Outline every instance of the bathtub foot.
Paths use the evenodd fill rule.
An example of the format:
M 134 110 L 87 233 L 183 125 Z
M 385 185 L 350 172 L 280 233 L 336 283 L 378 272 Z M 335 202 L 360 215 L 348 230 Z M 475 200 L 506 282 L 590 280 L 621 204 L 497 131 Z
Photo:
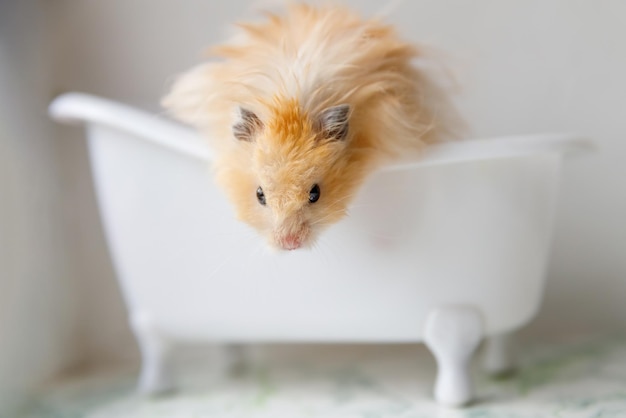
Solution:
M 514 344 L 514 333 L 510 332 L 493 335 L 487 338 L 485 343 L 484 362 L 484 368 L 487 373 L 495 377 L 507 375 L 514 371 L 516 364 L 515 365 Z
M 173 385 L 170 360 L 171 355 L 171 346 L 167 340 L 159 333 L 152 319 L 148 315 L 140 314 L 134 314 L 131 319 L 132 327 L 140 348 L 142 363 L 138 386 L 138 391 L 143 394 L 152 395 L 162 394 L 173 389 Z
M 483 323 L 481 314 L 477 309 L 467 306 L 450 306 L 435 309 L 428 315 L 425 326 L 424 335 L 425 342 L 435 357 L 438 365 L 438 372 L 435 385 L 434 395 L 437 402 L 444 405 L 456 407 L 462 406 L 470 402 L 473 397 L 472 381 L 470 376 L 469 365 L 472 356 L 483 336 Z

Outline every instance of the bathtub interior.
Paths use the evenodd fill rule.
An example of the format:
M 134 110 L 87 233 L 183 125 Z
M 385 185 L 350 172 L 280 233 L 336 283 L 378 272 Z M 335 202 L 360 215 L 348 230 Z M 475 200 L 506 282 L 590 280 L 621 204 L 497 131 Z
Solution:
M 556 151 L 406 168 L 376 174 L 369 180 L 350 209 L 350 215 L 324 233 L 315 249 L 273 254 L 256 233 L 234 219 L 233 210 L 213 181 L 207 161 L 168 149 L 125 130 L 94 124 L 88 130 L 91 157 L 101 213 L 111 252 L 130 313 L 150 317 L 163 335 L 180 340 L 271 341 L 422 341 L 423 321 L 434 307 L 454 304 L 471 305 L 481 310 L 487 335 L 517 328 L 532 318 L 541 299 L 561 156 Z

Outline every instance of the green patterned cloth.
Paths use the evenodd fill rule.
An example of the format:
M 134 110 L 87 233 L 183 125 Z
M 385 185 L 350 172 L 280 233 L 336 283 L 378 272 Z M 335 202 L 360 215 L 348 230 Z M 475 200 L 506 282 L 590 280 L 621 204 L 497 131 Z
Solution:
M 435 371 L 434 361 L 424 347 L 419 345 L 379 346 L 305 346 L 288 349 L 273 348 L 264 352 L 273 352 L 237 374 L 225 374 L 196 361 L 192 366 L 185 364 L 180 390 L 167 396 L 147 398 L 134 393 L 134 372 L 99 374 L 68 380 L 50 389 L 34 400 L 20 412 L 5 416 L 12 418 L 69 417 L 106 418 L 347 418 L 460 418 L 626 417 L 626 338 L 611 337 L 582 342 L 544 345 L 535 343 L 521 345 L 520 365 L 517 373 L 505 379 L 492 379 L 483 375 L 476 364 L 478 401 L 466 408 L 457 410 L 436 406 L 431 397 Z

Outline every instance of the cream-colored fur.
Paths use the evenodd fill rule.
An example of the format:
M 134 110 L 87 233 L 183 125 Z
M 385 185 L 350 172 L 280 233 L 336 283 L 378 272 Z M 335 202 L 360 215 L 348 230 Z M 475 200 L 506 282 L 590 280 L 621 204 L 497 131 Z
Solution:
M 223 59 L 196 67 L 178 79 L 163 103 L 175 117 L 196 127 L 207 134 L 216 152 L 217 178 L 236 207 L 238 217 L 259 230 L 277 247 L 290 249 L 311 244 L 320 230 L 345 216 L 347 206 L 368 174 L 381 162 L 410 154 L 417 155 L 424 144 L 442 139 L 449 131 L 448 119 L 450 108 L 432 80 L 412 65 L 412 59 L 420 57 L 420 49 L 399 38 L 392 27 L 375 20 L 364 20 L 349 10 L 334 6 L 315 7 L 292 3 L 283 15 L 268 14 L 262 23 L 239 23 L 240 33 L 231 42 L 214 48 L 213 52 Z M 326 126 L 323 117 L 325 110 L 343 104 L 349 111 L 345 136 L 338 138 L 336 132 L 342 128 L 343 120 L 332 120 L 337 126 Z M 310 204 L 309 193 L 316 183 L 322 191 L 319 201 Z M 267 204 L 260 205 L 255 192 L 260 186 L 263 190 Z M 238 127 L 239 140 L 235 139 L 232 127 Z

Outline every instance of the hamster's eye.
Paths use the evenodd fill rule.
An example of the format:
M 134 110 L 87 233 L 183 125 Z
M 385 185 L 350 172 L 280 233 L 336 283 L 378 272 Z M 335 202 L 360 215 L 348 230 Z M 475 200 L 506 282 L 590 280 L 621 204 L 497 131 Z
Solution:
M 314 203 L 318 201 L 320 197 L 320 189 L 318 185 L 316 184 L 315 184 L 310 191 L 309 197 L 309 201 L 310 203 Z
M 257 199 L 261 205 L 266 205 L 266 199 L 263 191 L 260 185 L 256 191 L 256 195 Z

